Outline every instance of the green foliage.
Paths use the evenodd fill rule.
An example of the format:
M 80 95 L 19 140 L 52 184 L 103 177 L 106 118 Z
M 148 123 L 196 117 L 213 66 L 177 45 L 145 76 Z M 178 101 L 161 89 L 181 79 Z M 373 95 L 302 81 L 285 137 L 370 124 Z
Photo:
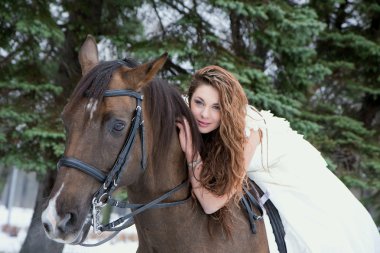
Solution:
M 0 88 L 4 90 L 8 89 L 9 90 L 18 91 L 12 95 L 11 93 L 10 96 L 17 97 L 21 96 L 20 92 L 21 93 L 31 93 L 33 92 L 36 97 L 35 98 L 41 97 L 45 92 L 50 92 L 54 94 L 55 95 L 59 95 L 63 88 L 50 83 L 44 84 L 33 84 L 16 80 L 17 79 L 11 79 L 10 81 L 6 82 L 0 82 Z
M 51 84 L 34 84 L 22 82 L 12 79 L 8 83 L 0 82 L 1 89 L 8 92 L 8 96 L 0 110 L 0 121 L 6 123 L 0 127 L 2 134 L 0 140 L 0 164 L 5 167 L 9 168 L 13 166 L 42 173 L 54 164 L 52 158 L 56 158 L 62 155 L 64 135 L 60 128 L 52 129 L 46 125 L 49 121 L 51 116 L 47 113 L 48 105 L 53 94 L 57 95 L 61 92 L 62 88 Z
M 0 3 L 1 20 L 0 27 L 3 31 L 0 41 L 0 89 L 1 93 L 0 106 L 0 165 L 7 169 L 15 166 L 22 169 L 36 171 L 41 175 L 48 169 L 54 169 L 57 160 L 64 152 L 64 136 L 62 124 L 59 120 L 59 115 L 66 100 L 61 97 L 69 93 L 68 88 L 77 82 L 77 51 L 82 41 L 89 32 L 111 41 L 121 50 L 123 45 L 125 50 L 127 44 L 132 44 L 142 33 L 143 29 L 140 21 L 136 18 L 138 1 L 105 1 L 101 4 L 97 3 L 88 4 L 84 1 L 73 2 L 44 0 L 27 2 L 6 0 Z

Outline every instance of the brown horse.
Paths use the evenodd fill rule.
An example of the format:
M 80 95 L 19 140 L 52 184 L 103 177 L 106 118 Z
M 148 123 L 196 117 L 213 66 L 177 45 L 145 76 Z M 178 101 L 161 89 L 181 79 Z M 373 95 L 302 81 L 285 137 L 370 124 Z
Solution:
M 245 211 L 231 200 L 232 231 L 228 237 L 219 222 L 204 213 L 199 204 L 192 198 L 189 184 L 184 183 L 185 187 L 176 187 L 187 181 L 186 161 L 179 142 L 175 123 L 176 119 L 185 117 L 190 122 L 195 143 L 200 144 L 200 138 L 190 111 L 180 94 L 170 85 L 154 77 L 166 61 L 166 54 L 148 63 L 140 65 L 131 60 L 103 62 L 99 62 L 96 41 L 89 35 L 78 54 L 83 76 L 72 95 L 62 114 L 67 139 L 64 155 L 59 164 L 58 176 L 42 216 L 43 226 L 48 237 L 62 243 L 78 244 L 84 240 L 91 225 L 91 220 L 98 214 L 91 212 L 95 202 L 102 204 L 104 195 L 108 196 L 106 188 L 125 187 L 131 203 L 147 203 L 176 188 L 176 192 L 166 196 L 165 203 L 174 202 L 178 205 L 149 209 L 134 216 L 139 242 L 138 252 L 269 252 L 263 220 L 256 221 L 257 234 L 252 233 Z M 94 227 L 99 225 L 94 221 Z

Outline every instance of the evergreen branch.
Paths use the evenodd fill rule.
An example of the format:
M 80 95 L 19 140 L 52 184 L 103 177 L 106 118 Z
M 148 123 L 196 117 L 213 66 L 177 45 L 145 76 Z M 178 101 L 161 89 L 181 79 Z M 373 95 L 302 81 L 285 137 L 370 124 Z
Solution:
M 153 7 L 155 13 L 159 21 L 160 26 L 162 31 L 162 38 L 166 37 L 166 33 L 165 28 L 162 22 L 162 20 L 158 12 L 156 2 L 155 4 L 155 0 L 151 0 Z
M 17 56 L 17 54 L 25 50 L 24 46 L 28 44 L 33 40 L 29 37 L 28 39 L 24 41 L 14 50 L 7 55 L 7 56 L 0 59 L 0 69 L 2 69 L 4 67 Z
M 162 0 L 162 2 L 169 6 L 181 14 L 185 16 L 189 14 L 188 13 L 191 11 L 190 9 L 182 4 L 182 6 L 183 8 L 188 10 L 189 12 L 184 11 L 184 10 L 179 9 L 176 5 L 172 4 L 171 2 L 166 0 Z

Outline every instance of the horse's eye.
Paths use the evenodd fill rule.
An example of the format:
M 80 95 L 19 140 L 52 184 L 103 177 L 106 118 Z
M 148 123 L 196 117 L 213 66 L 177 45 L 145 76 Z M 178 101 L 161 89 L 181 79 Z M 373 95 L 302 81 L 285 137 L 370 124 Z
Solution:
M 118 132 L 122 131 L 125 127 L 125 123 L 121 121 L 118 121 L 114 124 L 113 129 L 113 130 Z

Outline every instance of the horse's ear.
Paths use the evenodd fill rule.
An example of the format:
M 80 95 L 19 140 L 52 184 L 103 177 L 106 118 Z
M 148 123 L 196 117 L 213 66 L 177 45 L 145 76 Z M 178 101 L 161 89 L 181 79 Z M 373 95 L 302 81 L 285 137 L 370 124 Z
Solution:
M 98 64 L 99 61 L 98 56 L 97 44 L 95 39 L 92 35 L 87 35 L 87 37 L 85 41 L 81 47 L 79 53 L 79 60 L 81 67 L 82 72 L 82 76 L 86 75 L 94 66 Z
M 133 78 L 135 86 L 135 89 L 139 89 L 141 88 L 154 78 L 154 77 L 157 73 L 164 65 L 168 57 L 168 53 L 165 53 L 159 57 L 158 58 L 147 63 L 141 65 L 127 72 L 126 78 Z

